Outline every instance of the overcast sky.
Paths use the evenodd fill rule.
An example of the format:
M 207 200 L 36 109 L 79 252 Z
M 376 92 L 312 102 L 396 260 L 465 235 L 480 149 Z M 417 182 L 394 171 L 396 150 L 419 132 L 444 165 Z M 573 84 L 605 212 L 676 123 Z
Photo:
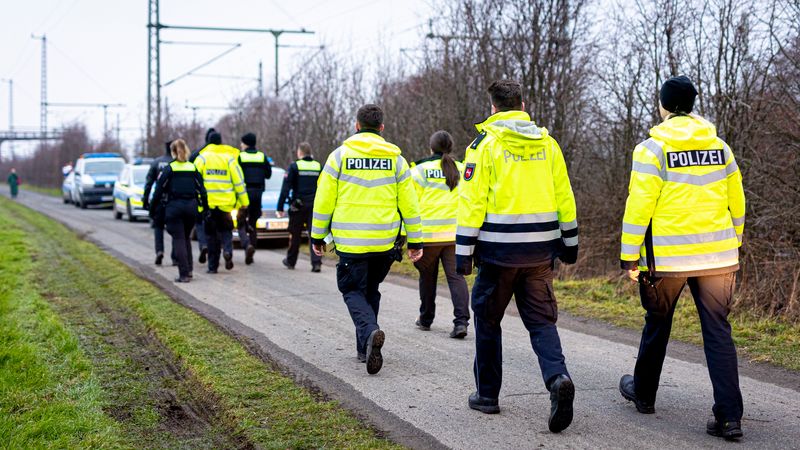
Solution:
M 41 42 L 30 37 L 46 33 L 48 41 L 48 102 L 123 103 L 126 107 L 109 110 L 109 127 L 115 126 L 117 112 L 120 116 L 123 140 L 130 147 L 139 136 L 146 120 L 147 58 L 147 0 L 2 0 L 3 24 L 0 30 L 0 78 L 14 80 L 14 128 L 39 129 Z M 161 0 L 160 20 L 163 24 L 225 27 L 305 29 L 316 31 L 314 35 L 283 35 L 280 44 L 319 46 L 324 44 L 333 52 L 384 53 L 391 57 L 400 57 L 400 48 L 417 46 L 425 32 L 432 9 L 432 0 L 225 0 Z M 162 30 L 162 40 L 226 43 L 242 43 L 240 47 L 197 73 L 256 78 L 259 60 L 263 60 L 265 91 L 274 87 L 274 41 L 271 34 Z M 161 90 L 175 111 L 190 117 L 192 112 L 184 106 L 226 106 L 234 99 L 256 86 L 256 80 L 186 77 Z M 223 52 L 227 46 L 162 45 L 162 84 Z M 92 139 L 100 139 L 103 128 L 103 114 L 100 108 L 51 108 L 48 115 L 50 128 L 75 121 L 86 122 Z M 280 51 L 279 76 L 283 84 L 315 50 L 285 48 Z M 8 83 L 0 83 L 0 131 L 8 128 Z M 212 121 L 225 111 L 202 110 L 197 112 L 198 120 Z M 15 148 L 22 151 L 26 147 L 18 143 Z

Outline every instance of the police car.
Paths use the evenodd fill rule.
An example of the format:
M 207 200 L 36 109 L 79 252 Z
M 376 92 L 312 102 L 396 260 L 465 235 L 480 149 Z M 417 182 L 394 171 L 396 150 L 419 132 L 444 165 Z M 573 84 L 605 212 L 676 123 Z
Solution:
M 74 177 L 72 189 L 72 199 L 77 207 L 84 209 L 89 205 L 108 204 L 113 203 L 113 187 L 125 165 L 125 161 L 119 153 L 84 153 L 76 162 L 74 170 Z
M 126 164 L 118 180 L 114 183 L 113 192 L 113 196 L 114 202 L 112 208 L 114 218 L 119 220 L 126 216 L 129 222 L 135 222 L 139 217 L 148 218 L 148 211 L 143 208 L 143 200 L 144 188 L 149 167 L 148 161 L 139 160 L 131 164 Z
M 259 240 L 266 239 L 286 239 L 289 237 L 288 228 L 289 217 L 278 217 L 276 207 L 280 193 L 285 172 L 284 169 L 273 167 L 271 178 L 265 181 L 265 189 L 262 195 L 261 203 L 262 215 L 257 221 L 256 227 Z M 233 234 L 234 240 L 239 241 L 237 226 L 237 209 L 231 212 L 234 223 L 234 229 Z
M 62 197 L 63 203 L 67 204 L 73 202 L 72 194 L 73 190 L 75 173 L 71 170 L 64 178 L 62 185 Z

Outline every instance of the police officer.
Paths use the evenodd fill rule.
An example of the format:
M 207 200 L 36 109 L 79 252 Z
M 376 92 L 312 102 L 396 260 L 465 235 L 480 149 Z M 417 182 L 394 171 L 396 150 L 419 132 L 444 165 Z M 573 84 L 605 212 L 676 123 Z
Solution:
M 423 255 L 418 203 L 410 177 L 409 166 L 398 147 L 384 140 L 380 133 L 384 130 L 382 110 L 375 104 L 361 106 L 357 113 L 356 134 L 350 137 L 328 157 L 321 176 L 313 210 L 312 241 L 314 251 L 320 258 L 325 250 L 325 238 L 331 232 L 339 258 L 337 269 L 337 285 L 342 294 L 356 328 L 356 347 L 359 360 L 366 363 L 367 372 L 374 375 L 381 369 L 383 362 L 381 351 L 386 336 L 377 323 L 380 299 L 379 284 L 384 280 L 395 257 L 395 243 L 399 235 L 401 221 L 405 224 L 408 235 L 409 258 L 415 262 Z
M 153 207 L 163 209 L 166 223 L 166 227 L 173 239 L 172 246 L 178 263 L 179 275 L 174 281 L 178 282 L 189 282 L 192 277 L 192 263 L 190 235 L 200 209 L 204 211 L 208 209 L 207 197 L 202 177 L 194 165 L 188 161 L 190 151 L 184 140 L 179 139 L 172 142 L 171 147 L 173 159 L 162 171 L 157 181 L 153 201 Z
M 143 194 L 143 208 L 149 211 L 151 219 L 151 226 L 154 231 L 154 237 L 156 257 L 155 264 L 161 266 L 164 255 L 164 231 L 165 229 L 164 202 L 154 202 L 151 206 L 150 199 L 151 190 L 164 169 L 173 161 L 171 150 L 171 141 L 165 143 L 165 154 L 154 159 L 150 167 L 146 176 L 146 181 Z M 173 265 L 177 265 L 177 260 L 174 247 L 171 252 L 171 257 Z M 160 204 L 160 209 L 154 206 Z
M 206 263 L 208 252 L 204 221 L 205 214 L 200 214 L 197 218 L 197 222 L 195 228 L 195 232 L 197 237 L 199 249 L 199 257 L 198 262 L 202 264 Z M 200 152 L 209 144 L 221 145 L 221 135 L 213 128 L 209 128 L 206 133 L 203 146 L 195 150 L 189 158 L 189 162 L 194 163 Z
M 269 179 L 272 174 L 271 164 L 264 153 L 256 149 L 256 135 L 252 133 L 247 133 L 241 137 L 241 151 L 237 160 L 243 172 L 249 204 L 249 208 L 239 210 L 237 221 L 240 242 L 245 251 L 245 262 L 248 266 L 253 263 L 253 258 L 258 241 L 256 226 L 258 218 L 261 217 L 262 196 L 265 188 L 265 179 Z
M 424 256 L 414 264 L 420 274 L 419 285 L 421 303 L 419 316 L 416 322 L 417 327 L 425 331 L 429 330 L 435 315 L 435 304 L 439 264 L 443 266 L 450 291 L 454 312 L 454 327 L 449 337 L 461 339 L 466 336 L 469 320 L 469 307 L 468 288 L 464 277 L 456 272 L 455 243 L 458 201 L 458 185 L 464 165 L 452 159 L 453 139 L 447 131 L 440 130 L 431 135 L 429 143 L 432 155 L 426 159 L 418 161 L 411 171 L 419 202 L 421 215 L 424 246 Z
M 456 241 L 457 269 L 462 275 L 471 273 L 474 258 L 479 271 L 473 287 L 472 300 L 476 338 L 474 373 L 477 389 L 469 398 L 469 407 L 489 414 L 499 412 L 498 398 L 502 379 L 502 351 L 500 322 L 513 294 L 522 320 L 529 333 L 533 350 L 537 355 L 545 386 L 550 393 L 551 409 L 548 425 L 551 432 L 559 432 L 571 425 L 574 387 L 567 370 L 556 325 L 557 309 L 552 285 L 554 260 L 557 256 L 566 263 L 575 263 L 578 249 L 576 207 L 563 155 L 558 145 L 545 128 L 538 127 L 524 110 L 521 86 L 516 81 L 500 80 L 491 84 L 488 89 L 492 105 L 492 116 L 476 126 L 480 134 L 467 149 L 463 179 L 461 183 Z
M 208 241 L 208 273 L 212 274 L 217 273 L 220 257 L 220 251 L 222 251 L 226 270 L 231 270 L 234 265 L 232 259 L 232 239 L 233 221 L 231 215 L 232 210 L 248 207 L 249 201 L 245 187 L 242 170 L 237 161 L 239 150 L 226 145 L 209 144 L 198 154 L 195 164 L 203 178 L 208 197 L 209 209 L 204 218 L 205 230 Z
M 310 231 L 312 219 L 313 205 L 317 189 L 317 183 L 321 170 L 321 164 L 311 156 L 311 145 L 307 142 L 301 142 L 298 146 L 296 153 L 298 159 L 289 166 L 283 181 L 282 187 L 277 206 L 278 215 L 283 217 L 284 207 L 288 199 L 290 204 L 289 211 L 289 222 L 290 242 L 286 258 L 282 261 L 283 265 L 289 269 L 294 269 L 298 256 L 302 231 L 305 229 Z M 321 257 L 316 255 L 310 247 L 312 272 L 321 272 Z
M 713 418 L 707 424 L 708 434 L 729 439 L 741 438 L 742 397 L 739 386 L 737 358 L 728 318 L 738 267 L 738 249 L 742 242 L 745 212 L 745 198 L 741 175 L 730 147 L 717 136 L 714 125 L 691 112 L 698 92 L 686 76 L 669 78 L 661 87 L 659 109 L 663 122 L 650 130 L 650 137 L 635 148 L 628 197 L 622 227 L 621 264 L 632 280 L 638 281 L 642 305 L 646 311 L 645 322 L 633 376 L 624 374 L 619 384 L 622 397 L 633 402 L 640 413 L 652 414 L 676 304 L 684 286 L 688 284 L 699 314 L 707 363 L 714 394 Z

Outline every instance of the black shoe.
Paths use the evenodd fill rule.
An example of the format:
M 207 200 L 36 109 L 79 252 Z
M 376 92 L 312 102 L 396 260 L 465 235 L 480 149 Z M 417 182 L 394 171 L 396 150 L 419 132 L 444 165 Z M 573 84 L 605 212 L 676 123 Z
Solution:
M 655 414 L 654 404 L 643 401 L 636 398 L 634 386 L 634 379 L 632 375 L 626 374 L 620 379 L 619 388 L 620 393 L 625 399 L 634 403 L 638 412 L 645 414 Z
M 253 259 L 254 254 L 256 250 L 254 246 L 252 245 L 248 245 L 245 251 L 245 264 L 248 265 L 252 264 L 254 260 Z
M 500 412 L 499 404 L 498 403 L 498 399 L 479 396 L 477 392 L 473 392 L 469 397 L 468 404 L 471 409 L 477 410 L 483 413 L 488 414 L 496 414 Z
M 186 277 L 178 277 L 173 280 L 177 283 L 186 283 L 190 282 L 190 278 L 188 276 Z
M 368 374 L 377 374 L 382 367 L 383 361 L 381 350 L 385 340 L 385 333 L 379 329 L 373 331 L 368 338 L 366 352 L 367 357 L 366 368 Z
M 205 271 L 207 272 L 205 273 L 210 274 L 216 274 L 219 272 L 215 269 L 209 269 Z
M 208 250 L 206 247 L 200 249 L 200 253 L 199 258 L 198 260 L 200 264 L 205 264 L 207 260 Z
M 193 279 L 193 272 L 189 272 L 188 277 L 189 279 Z
M 287 259 L 285 257 L 282 261 L 283 266 L 290 270 L 294 270 L 294 266 L 289 264 Z
M 365 353 L 358 353 L 357 356 L 359 362 L 362 363 L 366 363 L 367 359 L 367 357 Z
M 467 335 L 467 326 L 465 325 L 455 325 L 449 336 L 452 338 L 457 339 L 462 339 L 466 337 Z
M 163 252 L 157 252 L 155 261 L 155 265 L 160 266 L 162 265 L 164 254 Z
M 741 422 L 739 421 L 721 422 L 723 423 L 718 422 L 716 418 L 712 418 L 707 423 L 706 431 L 710 435 L 723 438 L 727 440 L 736 440 L 742 437 L 743 433 L 741 427 Z
M 415 323 L 416 326 L 421 330 L 426 331 L 430 331 L 430 325 L 423 325 L 420 319 L 418 318 Z
M 228 253 L 223 253 L 223 257 L 225 262 L 225 266 L 224 266 L 226 270 L 231 270 L 234 266 L 232 259 L 232 254 Z
M 312 265 L 312 267 L 311 271 L 315 273 L 317 273 L 321 272 L 321 264 L 314 264 L 316 265 Z
M 551 412 L 548 424 L 549 430 L 554 433 L 559 433 L 568 427 L 571 423 L 573 419 L 573 403 L 575 392 L 574 385 L 570 378 L 563 374 L 557 376 L 550 386 Z

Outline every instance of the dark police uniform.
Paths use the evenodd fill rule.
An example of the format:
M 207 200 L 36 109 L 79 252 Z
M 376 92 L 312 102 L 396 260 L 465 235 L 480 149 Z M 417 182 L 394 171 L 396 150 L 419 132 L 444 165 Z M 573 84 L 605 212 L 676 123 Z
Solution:
M 173 248 L 178 263 L 180 280 L 184 281 L 188 279 L 192 272 L 192 256 L 190 234 L 199 213 L 199 205 L 204 211 L 208 210 L 207 196 L 202 177 L 193 163 L 174 161 L 164 168 L 156 184 L 153 206 L 157 208 L 163 205 L 166 227 L 173 239 Z
M 144 188 L 143 197 L 144 208 L 150 210 L 151 223 L 154 233 L 155 251 L 157 255 L 164 252 L 164 233 L 165 227 L 164 202 L 160 202 L 160 208 L 155 207 L 156 202 L 150 203 L 150 194 L 153 187 L 163 171 L 173 160 L 170 151 L 170 143 L 166 143 L 166 154 L 156 158 L 151 164 L 146 177 L 146 183 Z M 176 257 L 174 247 L 171 253 L 171 258 L 174 264 L 176 261 Z
M 317 183 L 321 170 L 321 164 L 310 156 L 305 157 L 291 164 L 286 172 L 276 210 L 283 212 L 285 204 L 288 198 L 290 204 L 289 219 L 290 245 L 287 254 L 286 263 L 293 268 L 297 261 L 302 231 L 310 228 L 312 220 L 313 204 L 317 188 Z M 317 268 L 321 265 L 321 257 L 315 255 L 310 247 L 312 267 Z
M 262 197 L 265 187 L 265 179 L 271 178 L 272 170 L 270 163 L 265 154 L 252 147 L 249 147 L 239 154 L 239 164 L 243 171 L 247 194 L 249 199 L 249 205 L 246 210 L 246 221 L 241 211 L 237 222 L 241 244 L 243 248 L 247 249 L 249 245 L 257 246 L 257 237 L 256 226 L 258 218 L 261 216 Z

